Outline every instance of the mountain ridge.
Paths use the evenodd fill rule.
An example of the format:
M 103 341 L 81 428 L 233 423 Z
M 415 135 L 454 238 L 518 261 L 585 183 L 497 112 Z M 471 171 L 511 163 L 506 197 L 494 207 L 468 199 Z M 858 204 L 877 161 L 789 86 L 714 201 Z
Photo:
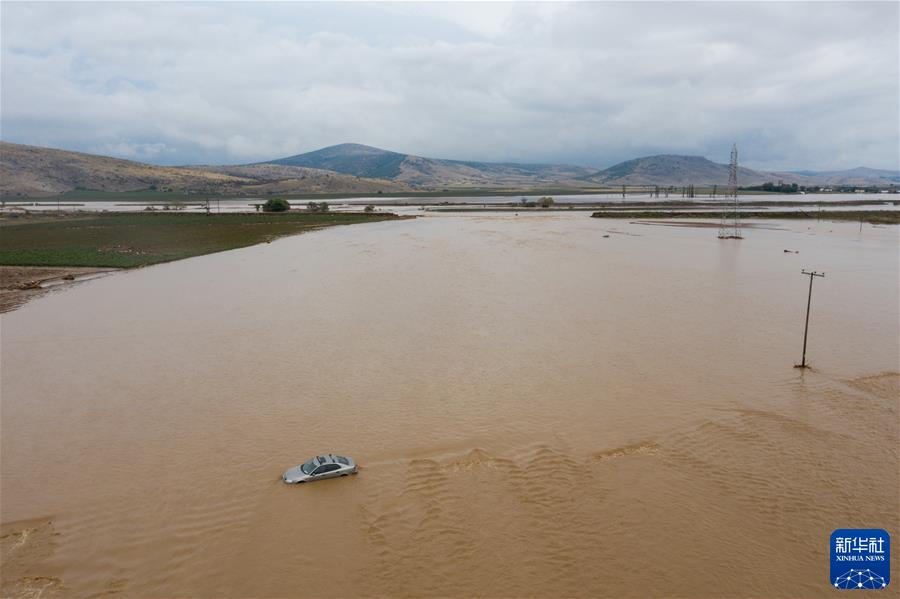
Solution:
M 600 170 L 572 165 L 501 163 L 426 158 L 352 143 L 335 145 L 310 152 L 262 162 L 240 165 L 203 165 L 164 167 L 123 159 L 0 141 L 0 194 L 9 197 L 33 197 L 50 196 L 77 189 L 104 191 L 132 191 L 150 189 L 166 189 L 238 196 L 305 193 L 354 194 L 403 193 L 417 191 L 458 191 L 470 188 L 524 191 L 552 187 L 581 191 L 625 185 L 720 185 L 727 186 L 729 167 L 700 156 L 661 154 L 630 159 Z M 843 171 L 812 171 L 768 172 L 739 167 L 738 182 L 740 186 L 759 185 L 766 182 L 826 186 L 897 186 L 900 182 L 900 172 L 860 167 Z
M 284 167 L 280 169 L 272 167 L 257 168 L 204 165 L 169 167 L 148 164 L 125 159 L 0 141 L 0 195 L 8 197 L 47 197 L 79 189 L 116 192 L 155 189 L 241 196 L 302 193 L 391 193 L 410 191 L 409 186 L 382 179 L 376 180 L 354 177 L 322 169 Z
M 571 165 L 539 164 L 525 164 L 506 162 L 484 162 L 431 158 L 391 151 L 356 143 L 343 143 L 304 153 L 259 163 L 325 168 L 346 174 L 378 178 L 385 178 L 416 186 L 503 186 L 548 183 L 567 183 L 577 186 L 579 178 L 589 174 L 593 169 Z
M 658 154 L 624 161 L 590 175 L 587 179 L 596 183 L 610 185 L 728 185 L 730 165 L 714 162 L 702 156 L 695 156 L 671 154 Z M 823 171 L 760 171 L 738 166 L 738 186 L 755 186 L 768 182 L 816 186 L 829 185 L 844 186 L 895 185 L 900 182 L 900 172 L 860 167 L 845 170 Z
M 730 166 L 714 162 L 702 156 L 667 154 L 660 154 L 631 159 L 617 164 L 593 174 L 588 179 L 595 182 L 611 185 L 648 185 L 728 185 Z M 755 185 L 770 181 L 785 180 L 789 183 L 796 182 L 807 182 L 801 176 L 762 172 L 738 166 L 738 185 Z
M 356 143 L 345 143 L 257 164 L 280 164 L 324 168 L 358 176 L 383 177 L 418 187 L 504 186 L 553 184 L 581 188 L 596 184 L 616 186 L 621 185 L 728 185 L 729 166 L 695 155 L 661 154 L 630 159 L 600 170 L 566 164 L 489 162 L 429 158 L 387 150 Z M 845 185 L 849 186 L 888 185 L 900 183 L 900 172 L 860 167 L 845 170 L 823 171 L 761 171 L 738 166 L 738 182 L 740 186 L 760 185 L 767 182 L 806 185 Z

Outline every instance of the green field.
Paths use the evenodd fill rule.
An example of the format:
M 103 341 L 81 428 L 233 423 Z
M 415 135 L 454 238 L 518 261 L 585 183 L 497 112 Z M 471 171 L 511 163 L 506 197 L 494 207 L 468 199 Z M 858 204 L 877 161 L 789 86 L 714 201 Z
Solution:
M 317 214 L 297 212 L 274 214 L 200 214 L 180 213 L 77 215 L 58 217 L 50 215 L 35 215 L 0 218 L 0 265 L 33 266 L 78 266 L 130 268 L 253 245 L 280 237 L 332 226 L 381 221 L 401 218 L 394 214 L 334 213 Z

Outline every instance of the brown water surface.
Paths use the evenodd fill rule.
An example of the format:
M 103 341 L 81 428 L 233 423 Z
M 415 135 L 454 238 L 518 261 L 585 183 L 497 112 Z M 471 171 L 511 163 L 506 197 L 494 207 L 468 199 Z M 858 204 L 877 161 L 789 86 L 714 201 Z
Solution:
M 334 228 L 249 248 L 121 273 L 54 293 L 2 317 L 2 497 L 4 594 L 89 597 L 109 593 L 143 597 L 432 595 L 451 596 L 818 596 L 829 592 L 827 543 L 834 527 L 875 527 L 898 531 L 898 359 L 898 228 L 808 221 L 767 222 L 740 241 L 719 241 L 714 229 L 650 226 L 588 218 L 584 215 L 435 217 Z M 282 470 L 327 450 L 354 456 L 362 466 L 360 476 L 296 486 L 282 484 Z M 798 371 L 808 282 L 801 267 L 826 271 L 815 283 L 808 355 L 814 369 Z

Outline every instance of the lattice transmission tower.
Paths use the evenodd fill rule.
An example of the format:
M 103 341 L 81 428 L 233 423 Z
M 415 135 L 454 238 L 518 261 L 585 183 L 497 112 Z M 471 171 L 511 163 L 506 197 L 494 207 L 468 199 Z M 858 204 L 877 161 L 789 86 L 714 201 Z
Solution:
M 738 164 L 737 162 L 738 156 L 736 144 L 734 144 L 731 151 L 731 156 L 729 170 L 729 199 L 723 203 L 718 237 L 721 239 L 742 239 L 742 232 L 740 215 L 737 180 Z

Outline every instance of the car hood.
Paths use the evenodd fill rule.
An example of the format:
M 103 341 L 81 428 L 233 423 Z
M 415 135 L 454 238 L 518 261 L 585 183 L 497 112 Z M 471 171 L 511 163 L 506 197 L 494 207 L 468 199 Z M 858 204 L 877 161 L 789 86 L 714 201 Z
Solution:
M 300 465 L 293 467 L 288 469 L 284 472 L 283 477 L 284 480 L 295 480 L 304 479 L 310 476 L 303 472 Z

